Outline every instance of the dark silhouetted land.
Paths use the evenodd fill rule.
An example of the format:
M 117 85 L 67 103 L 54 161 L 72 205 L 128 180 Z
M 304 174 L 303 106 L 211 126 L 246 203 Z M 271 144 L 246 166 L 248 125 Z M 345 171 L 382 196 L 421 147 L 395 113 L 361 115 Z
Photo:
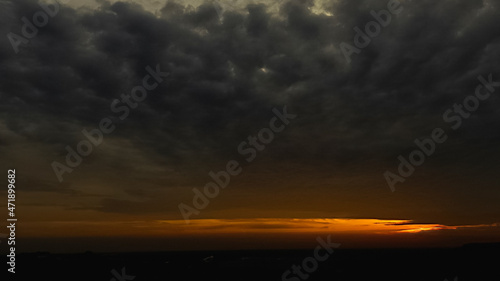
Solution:
M 15 280 L 30 280 L 107 281 L 113 279 L 112 268 L 119 272 L 125 267 L 128 276 L 135 276 L 134 281 L 179 280 L 253 281 L 282 280 L 282 274 L 294 264 L 300 265 L 305 258 L 313 254 L 313 250 L 247 250 L 245 251 L 207 251 L 185 252 L 105 253 L 60 254 L 42 253 L 26 253 L 18 255 Z M 445 249 L 338 249 L 325 261 L 319 263 L 319 268 L 308 276 L 307 280 L 360 280 L 435 281 L 454 280 L 457 276 L 459 281 L 500 280 L 500 243 L 494 244 L 469 244 L 459 248 Z M 297 281 L 302 279 L 293 279 L 291 274 L 289 280 Z

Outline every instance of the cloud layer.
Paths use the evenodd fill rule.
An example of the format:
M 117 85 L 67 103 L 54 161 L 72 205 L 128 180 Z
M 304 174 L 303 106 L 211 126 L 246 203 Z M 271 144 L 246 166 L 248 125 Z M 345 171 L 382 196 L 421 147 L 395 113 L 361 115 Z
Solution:
M 286 106 L 299 117 L 259 157 L 234 184 L 233 190 L 219 200 L 207 214 L 228 217 L 227 212 L 241 206 L 282 214 L 292 210 L 335 216 L 391 218 L 390 212 L 379 207 L 387 204 L 404 216 L 399 218 L 429 221 L 438 210 L 437 223 L 494 223 L 500 214 L 494 199 L 499 195 L 497 178 L 500 132 L 500 100 L 496 92 L 455 132 L 448 130 L 450 140 L 438 148 L 437 154 L 393 199 L 387 199 L 383 170 L 397 168 L 396 157 L 414 150 L 413 139 L 429 136 L 435 127 L 450 128 L 441 118 L 444 112 L 474 92 L 478 76 L 492 73 L 495 81 L 500 78 L 498 67 L 500 58 L 499 1 L 401 1 L 403 11 L 348 64 L 340 48 L 342 41 L 353 45 L 354 27 L 362 28 L 374 18 L 369 13 L 386 7 L 385 1 L 282 1 L 278 7 L 256 1 L 225 10 L 221 19 L 212 2 L 196 6 L 170 1 L 154 14 L 135 3 L 101 1 L 98 8 L 74 8 L 61 4 L 59 12 L 16 54 L 6 35 L 10 32 L 22 35 L 23 16 L 29 19 L 42 8 L 34 0 L 2 2 L 0 100 L 0 151 L 6 161 L 1 167 L 13 165 L 25 171 L 25 191 L 58 193 L 70 197 L 67 207 L 106 212 L 164 213 L 167 218 L 178 218 L 177 203 L 190 198 L 190 189 L 207 182 L 207 171 L 221 169 L 229 159 L 241 159 L 236 149 L 239 143 L 266 126 L 274 108 Z M 115 120 L 117 128 L 73 173 L 65 175 L 65 186 L 59 185 L 50 165 L 53 161 L 64 161 L 66 144 L 74 147 L 83 137 L 80 130 L 96 128 L 101 119 L 109 116 Z M 141 83 L 146 67 L 159 65 L 171 75 L 121 122 L 110 109 L 111 102 Z M 269 205 L 265 196 L 274 192 L 282 197 Z M 321 194 L 329 194 L 337 204 L 328 204 Z M 416 200 L 404 205 L 403 200 Z M 356 203 L 349 206 L 344 200 Z

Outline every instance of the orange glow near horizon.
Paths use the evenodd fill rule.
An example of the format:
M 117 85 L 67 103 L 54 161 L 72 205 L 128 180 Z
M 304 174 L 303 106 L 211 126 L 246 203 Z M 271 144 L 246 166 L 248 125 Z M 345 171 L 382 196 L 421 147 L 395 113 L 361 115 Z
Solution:
M 409 220 L 356 219 L 344 218 L 253 218 L 249 219 L 201 219 L 191 220 L 188 225 L 182 220 L 151 220 L 129 221 L 86 221 L 70 222 L 66 221 L 52 222 L 27 222 L 25 226 L 25 237 L 56 237 L 65 236 L 80 237 L 99 236 L 114 237 L 127 236 L 156 237 L 160 236 L 164 237 L 185 236 L 252 233 L 257 234 L 322 234 L 327 233 L 331 234 L 368 235 L 397 235 L 444 230 L 455 230 L 460 228 L 489 227 L 497 227 L 499 224 L 483 225 L 450 226 L 438 224 L 417 224 Z
M 280 233 L 284 232 L 301 233 L 336 233 L 381 234 L 411 233 L 447 229 L 456 229 L 458 226 L 449 226 L 437 224 L 414 224 L 409 220 L 397 220 L 363 219 L 331 218 L 312 218 L 308 219 L 286 218 L 259 218 L 257 219 L 211 219 L 193 220 L 187 225 L 182 221 L 158 221 L 158 223 L 163 223 L 181 230 L 195 229 L 214 233 L 221 232 L 230 232 L 234 233 L 243 232 L 267 232 Z

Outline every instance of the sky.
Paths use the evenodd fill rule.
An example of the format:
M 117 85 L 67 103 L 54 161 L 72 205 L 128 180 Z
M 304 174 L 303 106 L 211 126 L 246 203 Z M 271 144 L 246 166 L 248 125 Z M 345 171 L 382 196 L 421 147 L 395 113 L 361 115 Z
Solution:
M 500 182 L 498 177 L 500 150 L 500 68 L 500 0 L 388 1 L 315 1 L 309 0 L 257 1 L 109 1 L 65 0 L 56 5 L 31 0 L 11 1 L 0 0 L 0 143 L 0 170 L 16 169 L 16 212 L 19 239 L 26 241 L 19 249 L 26 251 L 196 250 L 209 249 L 301 248 L 315 246 L 315 237 L 329 235 L 344 247 L 449 247 L 475 242 L 500 242 Z M 229 182 L 213 196 L 195 195 L 215 180 L 210 173 L 229 176 Z M 0 206 L 7 207 L 7 187 L 0 190 Z M 142 98 L 130 101 L 132 93 Z

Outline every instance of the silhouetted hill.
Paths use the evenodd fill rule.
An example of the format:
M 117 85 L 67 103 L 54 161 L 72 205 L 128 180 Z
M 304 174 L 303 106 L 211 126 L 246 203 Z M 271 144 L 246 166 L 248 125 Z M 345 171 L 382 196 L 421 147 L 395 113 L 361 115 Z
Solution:
M 109 253 L 53 254 L 44 252 L 19 254 L 16 264 L 16 280 L 25 280 L 110 281 L 114 278 L 118 281 L 133 280 L 129 278 L 120 280 L 112 274 L 113 269 L 121 275 L 123 268 L 127 276 L 135 276 L 134 281 L 177 280 L 193 280 L 242 281 L 246 280 L 259 281 L 272 280 L 281 281 L 283 273 L 294 265 L 301 265 L 305 258 L 313 255 L 313 250 L 257 250 L 253 251 L 209 251 L 187 252 Z M 359 280 L 436 281 L 453 280 L 457 276 L 459 281 L 500 280 L 500 272 L 498 271 L 500 242 L 493 244 L 469 244 L 459 248 L 447 249 L 338 249 L 326 260 L 319 263 L 317 270 L 309 274 L 307 280 L 335 280 L 349 281 Z M 289 280 L 297 281 L 303 280 L 295 275 L 288 275 Z

